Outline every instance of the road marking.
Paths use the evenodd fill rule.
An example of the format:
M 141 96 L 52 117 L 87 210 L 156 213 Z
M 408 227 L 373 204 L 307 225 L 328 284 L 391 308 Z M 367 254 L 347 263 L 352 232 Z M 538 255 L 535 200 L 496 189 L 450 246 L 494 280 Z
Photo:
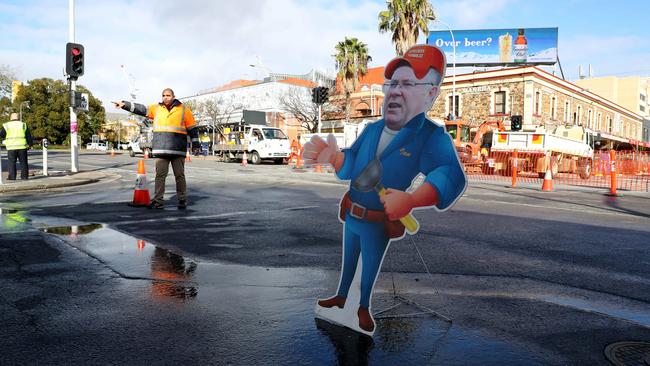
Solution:
M 513 202 L 502 201 L 496 200 L 490 200 L 489 202 L 492 203 L 509 205 L 520 206 L 542 209 L 555 210 L 562 210 L 566 211 L 575 212 L 595 214 L 603 215 L 620 216 L 631 216 L 621 212 L 605 212 L 601 211 L 587 210 L 583 208 L 570 208 L 554 206 L 547 206 L 530 204 Z M 463 197 L 463 200 L 477 201 L 483 203 L 488 203 L 488 201 L 482 199 Z

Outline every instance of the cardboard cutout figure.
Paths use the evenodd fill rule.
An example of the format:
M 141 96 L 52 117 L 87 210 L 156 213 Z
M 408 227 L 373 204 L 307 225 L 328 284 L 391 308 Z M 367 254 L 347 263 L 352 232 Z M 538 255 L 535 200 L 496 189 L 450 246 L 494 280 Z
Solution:
M 412 234 L 417 232 L 418 224 L 411 214 L 412 209 L 434 206 L 439 212 L 449 209 L 466 189 L 466 178 L 451 139 L 444 128 L 427 119 L 426 114 L 439 94 L 446 63 L 444 53 L 436 47 L 429 45 L 415 45 L 402 56 L 391 60 L 385 68 L 383 119 L 368 125 L 350 148 L 339 151 L 334 135 L 329 135 L 327 141 L 315 135 L 304 147 L 303 157 L 306 164 L 332 164 L 339 179 L 350 180 L 350 189 L 341 199 L 339 219 L 344 223 L 342 266 L 338 289 L 335 296 L 317 302 L 315 310 L 317 317 L 371 336 L 375 333 L 375 323 L 371 313 L 371 294 L 389 243 L 404 236 L 405 230 Z M 411 193 L 405 191 L 420 173 L 425 176 L 424 182 Z

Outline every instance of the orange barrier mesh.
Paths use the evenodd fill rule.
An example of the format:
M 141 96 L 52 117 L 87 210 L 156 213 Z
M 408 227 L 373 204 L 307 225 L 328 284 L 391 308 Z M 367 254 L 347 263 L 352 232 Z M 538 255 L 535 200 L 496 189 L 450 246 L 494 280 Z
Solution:
M 566 154 L 547 154 L 536 152 L 518 152 L 517 159 L 517 164 L 513 164 L 513 152 L 502 152 L 494 151 L 481 161 L 464 163 L 465 172 L 470 180 L 479 181 L 493 180 L 507 182 L 511 180 L 513 165 L 517 165 L 517 183 L 529 183 L 541 186 L 547 168 L 551 168 L 554 184 L 602 188 L 609 190 L 611 166 L 609 151 L 600 150 L 595 152 L 593 158 L 582 158 L 576 155 Z M 616 181 L 617 189 L 625 190 L 650 192 L 650 151 L 617 151 L 615 162 L 617 177 Z

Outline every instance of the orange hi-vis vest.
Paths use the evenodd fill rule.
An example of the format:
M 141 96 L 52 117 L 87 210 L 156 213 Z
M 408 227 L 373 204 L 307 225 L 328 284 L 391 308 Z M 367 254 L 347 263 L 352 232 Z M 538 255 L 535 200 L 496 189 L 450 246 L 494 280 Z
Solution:
M 193 142 L 199 142 L 196 122 L 189 108 L 185 107 L 182 103 L 178 102 L 169 111 L 162 103 L 158 104 L 150 105 L 147 110 L 147 117 L 153 120 L 153 131 L 152 152 L 155 156 L 166 155 L 170 155 L 185 156 L 188 146 L 188 134 Z

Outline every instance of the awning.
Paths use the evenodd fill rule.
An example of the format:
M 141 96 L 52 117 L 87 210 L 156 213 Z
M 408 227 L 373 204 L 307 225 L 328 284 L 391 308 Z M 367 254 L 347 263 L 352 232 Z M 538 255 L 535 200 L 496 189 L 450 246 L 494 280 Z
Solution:
M 597 134 L 602 138 L 625 143 L 630 143 L 630 141 L 628 139 L 613 135 L 606 133 L 601 132 Z

